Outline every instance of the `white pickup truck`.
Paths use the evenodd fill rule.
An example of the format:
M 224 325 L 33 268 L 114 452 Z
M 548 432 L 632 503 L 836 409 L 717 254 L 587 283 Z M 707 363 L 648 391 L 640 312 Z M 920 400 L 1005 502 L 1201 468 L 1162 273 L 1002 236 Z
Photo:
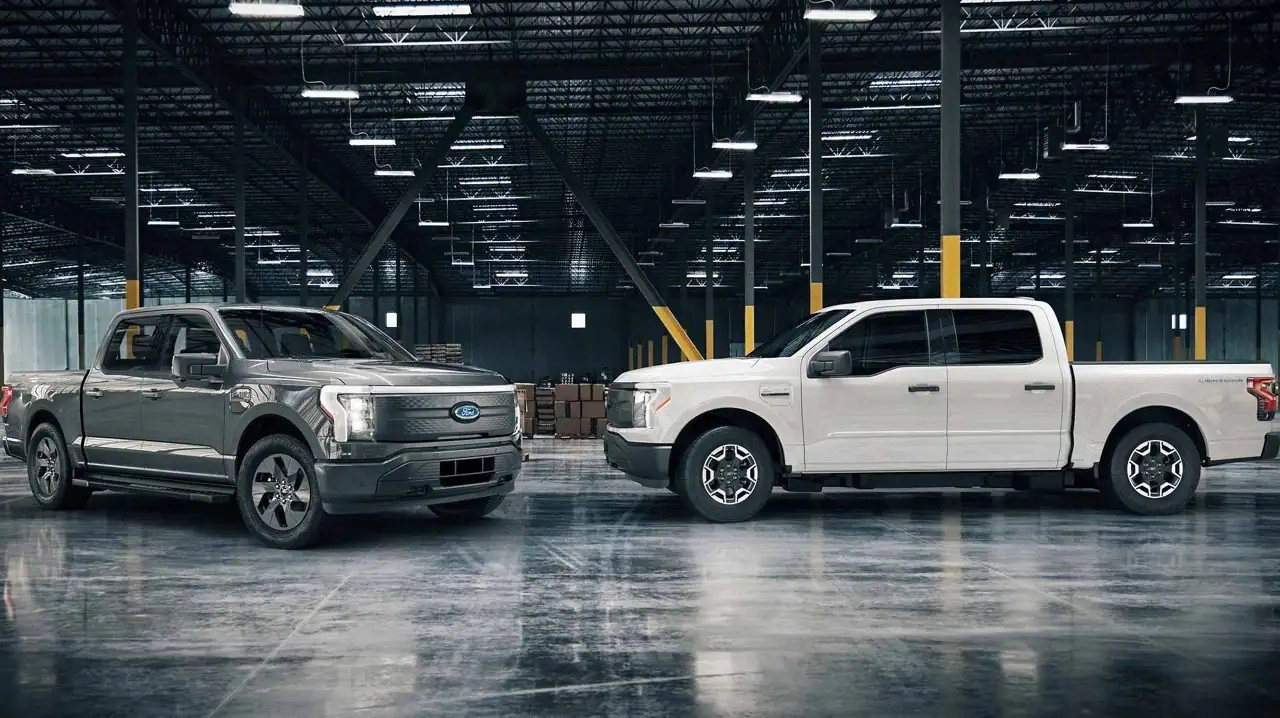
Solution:
M 811 493 L 830 487 L 863 488 L 977 487 L 1048 490 L 1078 487 L 1100 489 L 1114 505 L 1144 515 L 1181 511 L 1197 489 L 1202 466 L 1277 457 L 1280 434 L 1271 432 L 1278 401 L 1272 367 L 1264 363 L 1070 363 L 1054 311 L 1046 304 L 1025 299 L 867 301 L 831 307 L 810 316 L 742 358 L 664 365 L 624 373 L 610 388 L 605 452 L 608 463 L 648 487 L 672 489 L 701 516 L 720 523 L 747 520 L 765 505 L 774 487 Z

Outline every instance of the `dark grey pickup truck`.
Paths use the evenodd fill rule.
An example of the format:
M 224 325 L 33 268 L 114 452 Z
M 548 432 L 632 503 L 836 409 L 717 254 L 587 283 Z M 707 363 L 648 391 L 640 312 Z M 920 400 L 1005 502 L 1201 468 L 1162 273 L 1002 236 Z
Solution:
M 172 305 L 125 312 L 116 317 L 89 371 L 31 373 L 17 377 L 0 398 L 5 454 L 27 461 L 30 486 L 40 506 L 53 509 L 81 508 L 95 490 L 128 490 L 203 501 L 236 501 L 247 528 L 263 543 L 277 548 L 302 548 L 320 540 L 327 515 L 369 512 L 408 505 L 425 505 L 443 519 L 472 519 L 491 513 L 512 489 L 521 461 L 518 407 L 513 385 L 500 375 L 479 369 L 421 363 L 370 323 L 349 314 L 312 309 L 227 305 Z

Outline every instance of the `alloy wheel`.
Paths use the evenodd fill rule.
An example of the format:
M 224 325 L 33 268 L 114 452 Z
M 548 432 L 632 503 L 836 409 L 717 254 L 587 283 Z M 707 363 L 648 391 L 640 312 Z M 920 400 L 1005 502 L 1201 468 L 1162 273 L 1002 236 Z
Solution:
M 253 505 L 263 523 L 271 529 L 287 531 L 297 527 L 305 518 L 311 505 L 310 488 L 306 474 L 299 462 L 288 455 L 271 454 L 260 462 L 253 475 L 251 490 Z
M 1151 499 L 1163 499 L 1175 491 L 1183 478 L 1184 468 L 1183 460 L 1177 449 L 1171 444 L 1163 440 L 1155 439 L 1141 442 L 1131 453 L 1127 462 L 1127 475 L 1131 488 L 1141 496 Z
M 37 444 L 35 452 L 35 476 L 36 488 L 41 498 L 49 499 L 56 493 L 61 481 L 61 459 L 60 452 L 56 443 L 52 438 L 45 436 Z
M 724 505 L 735 505 L 749 498 L 755 489 L 759 478 L 759 466 L 754 456 L 742 446 L 734 444 L 721 445 L 709 454 L 702 467 L 702 482 L 704 489 L 713 500 Z

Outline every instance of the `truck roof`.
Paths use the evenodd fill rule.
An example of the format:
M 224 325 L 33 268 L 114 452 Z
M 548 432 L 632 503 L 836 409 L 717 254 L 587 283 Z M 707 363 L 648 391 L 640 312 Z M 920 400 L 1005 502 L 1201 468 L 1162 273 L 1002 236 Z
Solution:
M 1004 298 L 924 298 L 881 300 L 872 300 L 834 305 L 824 307 L 821 311 L 924 306 L 936 306 L 940 305 L 953 306 L 979 305 L 984 306 L 998 305 L 1021 306 L 1041 303 L 1031 298 L 1021 297 Z
M 317 308 L 280 305 L 250 304 L 232 303 L 187 303 L 152 305 L 122 311 L 121 314 L 128 315 L 145 312 L 166 311 L 175 311 L 197 309 L 214 311 L 226 309 L 237 310 L 257 310 L 288 311 L 322 313 L 330 310 Z

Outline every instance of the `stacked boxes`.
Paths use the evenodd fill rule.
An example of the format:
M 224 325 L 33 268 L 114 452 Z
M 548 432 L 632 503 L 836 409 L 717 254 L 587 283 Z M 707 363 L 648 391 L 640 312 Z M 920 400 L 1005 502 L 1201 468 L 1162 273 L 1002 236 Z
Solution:
M 556 428 L 554 388 L 540 386 L 535 389 L 534 400 L 534 434 L 550 435 L 555 433 Z
M 596 437 L 603 434 L 606 422 L 605 401 L 605 386 L 601 384 L 559 384 L 554 390 L 555 435 L 561 438 L 579 438 Z
M 535 432 L 537 418 L 536 395 L 536 389 L 534 384 L 526 383 L 515 383 L 516 400 L 520 410 L 522 421 L 521 429 L 524 436 L 533 436 Z
M 449 344 L 419 344 L 414 347 L 414 354 L 421 361 L 434 363 L 462 365 L 463 361 L 461 344 L 451 343 Z

